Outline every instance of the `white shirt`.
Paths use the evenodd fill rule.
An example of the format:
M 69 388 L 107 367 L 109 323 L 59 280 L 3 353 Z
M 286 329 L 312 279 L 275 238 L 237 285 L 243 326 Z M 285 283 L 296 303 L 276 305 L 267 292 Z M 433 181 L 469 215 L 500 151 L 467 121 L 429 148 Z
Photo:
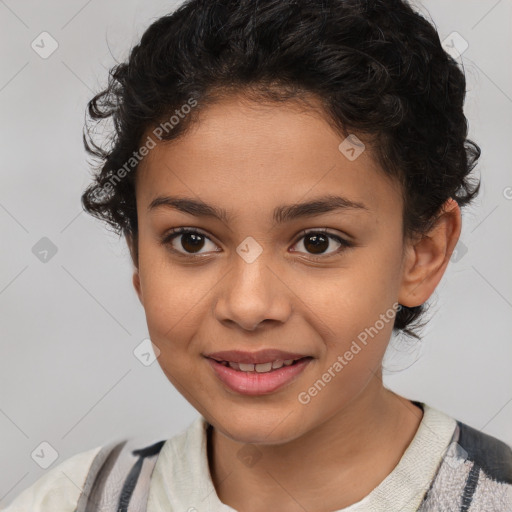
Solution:
M 181 433 L 166 441 L 159 454 L 151 479 L 147 508 L 147 512 L 238 512 L 222 503 L 216 493 L 209 470 L 206 445 L 207 441 L 206 430 L 208 424 L 201 414 Z M 456 427 L 455 419 L 423 403 L 424 415 L 416 434 L 394 470 L 372 491 L 360 501 L 348 507 L 332 512 L 379 512 L 393 510 L 412 512 L 417 510 L 436 473 Z M 74 512 L 90 466 L 101 446 L 73 456 L 49 471 L 22 493 L 6 508 L 4 512 Z

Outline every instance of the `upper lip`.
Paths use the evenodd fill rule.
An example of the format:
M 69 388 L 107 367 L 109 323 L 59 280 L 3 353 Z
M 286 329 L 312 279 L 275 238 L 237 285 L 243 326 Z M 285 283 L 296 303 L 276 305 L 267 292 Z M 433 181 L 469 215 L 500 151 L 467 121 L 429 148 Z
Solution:
M 248 352 L 236 350 L 215 352 L 213 353 L 203 354 L 208 358 L 214 359 L 218 361 L 225 361 L 246 364 L 257 364 L 271 362 L 278 360 L 285 360 L 300 359 L 306 357 L 310 357 L 303 354 L 282 351 L 275 349 L 265 349 L 255 352 Z

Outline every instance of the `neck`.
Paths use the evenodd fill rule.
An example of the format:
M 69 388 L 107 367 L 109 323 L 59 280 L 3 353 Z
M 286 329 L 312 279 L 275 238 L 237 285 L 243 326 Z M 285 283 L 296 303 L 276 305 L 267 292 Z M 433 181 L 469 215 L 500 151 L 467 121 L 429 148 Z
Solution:
M 220 500 L 235 509 L 250 512 L 265 510 L 279 510 L 283 512 L 293 512 L 306 510 L 331 511 L 346 507 L 361 500 L 384 480 L 397 464 L 416 433 L 422 417 L 422 411 L 411 402 L 384 388 L 381 380 L 376 378 L 362 393 L 341 411 L 300 437 L 279 445 L 257 445 L 261 455 L 256 464 L 245 468 L 237 457 L 238 452 L 244 445 L 225 436 L 213 428 L 209 429 L 208 454 L 211 476 Z

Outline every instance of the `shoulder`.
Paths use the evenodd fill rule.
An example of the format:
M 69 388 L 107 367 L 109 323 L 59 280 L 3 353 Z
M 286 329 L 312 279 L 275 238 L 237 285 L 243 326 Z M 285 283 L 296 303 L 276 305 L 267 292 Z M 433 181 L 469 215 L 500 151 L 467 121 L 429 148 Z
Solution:
M 462 452 L 466 459 L 482 470 L 483 474 L 494 481 L 507 484 L 512 485 L 512 449 L 509 445 L 498 439 L 482 432 L 457 420 L 459 432 L 457 443 L 462 448 Z
M 512 510 L 512 448 L 505 442 L 468 425 L 459 420 L 455 420 L 455 429 L 451 440 L 441 459 L 438 469 L 423 503 L 422 511 L 429 512 L 449 506 L 451 509 L 472 512 L 487 510 L 505 511 Z
M 150 482 L 152 470 L 165 441 L 159 441 L 148 446 L 141 438 L 134 437 L 121 440 L 117 439 L 111 442 L 74 455 L 47 472 L 32 485 L 19 494 L 6 508 L 0 509 L 5 512 L 72 512 L 90 510 L 93 502 L 95 509 L 110 510 L 113 502 L 133 503 L 134 510 L 142 509 Z
M 48 512 L 52 511 L 73 512 L 76 508 L 81 491 L 89 470 L 96 456 L 103 447 L 99 446 L 92 449 L 81 452 L 65 460 L 55 467 L 50 469 L 33 484 L 24 490 L 2 511 L 8 512 Z

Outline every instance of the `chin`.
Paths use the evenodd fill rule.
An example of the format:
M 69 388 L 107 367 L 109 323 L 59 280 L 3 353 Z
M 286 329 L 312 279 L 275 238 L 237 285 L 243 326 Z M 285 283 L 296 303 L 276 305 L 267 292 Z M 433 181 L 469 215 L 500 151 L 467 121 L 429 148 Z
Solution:
M 249 414 L 243 417 L 239 416 L 236 420 L 231 416 L 229 420 L 221 422 L 220 424 L 212 423 L 217 430 L 225 436 L 236 442 L 246 444 L 278 445 L 293 441 L 305 433 L 304 429 L 305 425 L 303 421 L 295 419 L 295 422 L 287 413 L 278 415 L 270 413 L 264 415 L 261 412 L 255 415 Z M 217 414 L 215 417 L 220 418 Z

